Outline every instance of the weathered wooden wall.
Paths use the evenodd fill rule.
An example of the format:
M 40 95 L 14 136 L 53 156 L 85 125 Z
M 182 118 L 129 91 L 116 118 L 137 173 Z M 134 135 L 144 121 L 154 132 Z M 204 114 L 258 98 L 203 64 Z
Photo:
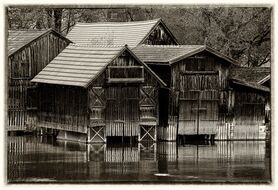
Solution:
M 29 88 L 33 88 L 34 84 L 30 84 L 30 80 L 37 74 L 69 44 L 69 41 L 63 39 L 55 34 L 51 32 L 40 37 L 34 41 L 27 45 L 22 49 L 16 52 L 8 57 L 8 122 L 8 130 L 22 130 L 26 128 L 27 120 L 27 112 L 28 108 L 32 109 L 36 108 L 32 105 L 28 105 L 27 98 L 28 97 L 27 92 Z
M 147 39 L 146 38 L 142 44 L 157 45 L 176 45 L 176 43 L 172 38 L 162 26 L 160 23 L 155 29 L 149 36 Z
M 123 87 L 124 86 L 114 87 L 111 86 L 106 89 L 107 97 L 107 101 L 105 113 L 106 119 L 105 117 L 106 125 L 106 136 L 138 136 L 139 132 L 139 87 L 137 86 L 131 87 L 133 86 Z
M 38 97 L 39 101 L 37 114 L 38 120 L 37 127 L 53 128 L 55 129 L 69 131 L 84 133 L 87 133 L 88 116 L 87 113 L 87 93 L 86 89 L 79 87 L 75 87 L 58 85 L 54 85 L 40 84 L 38 88 Z
M 155 78 L 127 52 L 123 52 L 123 54 L 113 61 L 107 68 L 88 88 L 88 95 L 90 115 L 90 129 L 91 133 L 89 137 L 90 140 L 95 142 L 106 141 L 106 136 L 140 136 L 140 125 L 145 125 L 156 126 L 158 119 L 158 104 L 157 100 L 159 84 Z M 156 130 L 154 128 L 150 130 Z
M 235 89 L 235 94 L 234 117 L 234 126 L 235 124 L 233 139 L 261 139 L 260 135 L 262 135 L 264 131 L 260 131 L 260 126 L 263 126 L 265 122 L 265 104 L 266 98 L 264 94 L 259 92 L 253 91 Z
M 205 134 L 216 134 L 216 126 L 219 120 L 220 111 L 220 107 L 222 104 L 226 106 L 227 102 L 226 100 L 227 96 L 228 82 L 228 66 L 227 62 L 207 52 L 201 52 L 178 62 L 172 66 L 172 79 L 171 84 L 172 90 L 171 111 L 170 115 L 178 117 L 178 134 L 188 135 Z

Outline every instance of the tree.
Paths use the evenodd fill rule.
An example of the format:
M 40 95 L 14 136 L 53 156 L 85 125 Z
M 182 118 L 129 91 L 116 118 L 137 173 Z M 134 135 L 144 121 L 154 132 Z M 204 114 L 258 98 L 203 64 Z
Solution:
M 172 6 L 137 6 L 135 7 L 113 8 L 68 9 L 46 7 L 42 8 L 34 8 L 8 7 L 7 11 L 8 15 L 8 27 L 11 29 L 41 29 L 52 28 L 66 35 L 75 24 L 77 22 L 92 22 L 121 21 L 125 22 L 132 21 L 145 20 L 157 18 L 162 18 L 181 44 L 205 44 L 235 59 L 243 65 L 250 66 L 260 66 L 270 61 L 271 57 L 271 15 L 272 9 L 267 7 L 194 7 Z

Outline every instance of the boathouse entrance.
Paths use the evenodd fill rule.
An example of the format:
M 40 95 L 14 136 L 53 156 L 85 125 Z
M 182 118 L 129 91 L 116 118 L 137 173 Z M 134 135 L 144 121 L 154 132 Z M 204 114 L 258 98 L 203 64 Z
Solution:
M 181 91 L 179 102 L 179 134 L 192 135 L 211 135 L 215 134 L 216 126 L 218 121 L 219 105 L 218 73 L 212 72 L 205 74 L 195 74 L 193 75 L 189 73 L 181 76 L 182 81 L 184 81 L 183 86 L 184 91 Z
M 112 136 L 138 136 L 139 130 L 139 86 L 111 86 L 106 89 L 106 95 L 107 99 L 105 111 L 106 130 L 105 131 L 107 137 Z
M 169 98 L 170 90 L 165 88 L 160 88 L 159 91 L 159 122 L 159 127 L 166 127 L 168 126 L 169 104 Z

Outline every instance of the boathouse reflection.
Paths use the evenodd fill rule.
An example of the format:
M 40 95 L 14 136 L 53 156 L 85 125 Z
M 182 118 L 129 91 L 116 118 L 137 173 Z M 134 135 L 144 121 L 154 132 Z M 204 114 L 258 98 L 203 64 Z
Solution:
M 100 144 L 86 144 L 67 141 L 58 141 L 53 138 L 33 137 L 11 137 L 8 137 L 8 157 L 7 162 L 8 170 L 8 181 L 12 182 L 21 181 L 37 181 L 52 180 L 65 182 L 68 181 L 88 181 L 92 182 L 107 181 L 165 181 L 177 181 L 181 182 L 209 180 L 216 181 L 245 179 L 248 180 L 265 180 L 270 178 L 269 152 L 266 153 L 266 141 L 218 141 L 213 144 L 209 143 L 187 143 L 163 142 L 153 143 L 147 142 L 131 144 Z

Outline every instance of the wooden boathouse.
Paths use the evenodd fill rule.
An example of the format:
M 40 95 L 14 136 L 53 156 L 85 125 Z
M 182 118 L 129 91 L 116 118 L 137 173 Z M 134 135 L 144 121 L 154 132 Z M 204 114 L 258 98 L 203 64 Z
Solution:
M 39 127 L 60 130 L 59 138 L 73 139 L 86 142 L 106 142 L 108 138 L 117 137 L 135 137 L 140 141 L 148 139 L 154 141 L 158 139 L 171 141 L 175 141 L 178 135 L 183 136 L 201 136 L 209 139 L 214 138 L 221 140 L 245 139 L 263 139 L 265 110 L 270 103 L 270 73 L 259 71 L 264 69 L 253 69 L 249 70 L 238 66 L 234 60 L 205 45 L 180 45 L 174 36 L 161 19 L 144 21 L 123 22 L 77 23 L 67 35 L 68 40 L 51 30 L 27 43 L 22 49 L 26 48 L 35 43 L 39 50 L 29 50 L 20 56 L 27 60 L 31 60 L 25 55 L 32 55 L 41 60 L 31 62 L 38 65 L 22 69 L 24 64 L 20 63 L 20 68 L 12 66 L 13 54 L 9 54 L 9 73 L 20 71 L 30 73 L 26 79 L 28 85 L 37 87 L 27 91 L 9 83 L 9 114 L 9 123 L 19 120 L 15 110 L 29 110 L 29 119 L 25 118 L 20 120 L 22 126 L 32 120 Z M 24 103 L 17 103 L 21 96 L 25 96 Z M 28 82 L 40 71 L 32 83 Z M 56 38 L 46 37 L 53 33 Z M 10 81 L 16 80 L 16 77 L 9 77 Z M 72 40 L 73 44 L 64 49 Z M 251 73 L 249 77 L 243 71 Z M 40 38 L 45 40 L 39 44 Z M 55 46 L 50 50 L 50 44 Z M 25 77 L 23 73 L 19 80 Z M 43 69 L 50 61 L 50 65 Z M 44 48 L 44 43 L 49 45 Z
M 204 45 L 180 45 L 176 46 L 145 45 L 135 47 L 134 52 L 145 62 L 167 83 L 169 90 L 165 96 L 169 101 L 168 112 L 164 115 L 168 115 L 168 126 L 179 135 L 207 135 L 214 136 L 216 133 L 216 128 L 219 122 L 221 110 L 221 106 L 225 106 L 225 95 L 228 89 L 228 70 L 235 61 Z M 176 133 L 171 133 L 168 138 L 172 139 L 175 138 Z
M 266 130 L 271 130 L 266 128 L 266 124 L 270 123 L 270 68 L 256 67 L 252 68 L 240 67 L 235 67 L 230 70 L 230 77 L 229 86 L 233 89 L 231 92 L 231 103 L 233 118 L 233 126 L 230 126 L 229 132 L 228 136 L 233 139 L 266 139 Z
M 38 117 L 37 127 L 50 128 L 60 130 L 58 137 L 86 142 L 106 142 L 108 138 L 115 137 L 136 137 L 139 141 L 148 140 L 157 141 L 156 133 L 159 120 L 159 112 L 158 94 L 159 88 L 166 86 L 162 80 L 126 46 L 96 46 L 71 44 L 64 50 L 31 81 L 38 84 L 38 99 L 40 100 L 37 113 Z
M 169 90 L 164 92 L 165 102 L 169 101 L 168 110 L 160 110 L 164 116 L 168 116 L 167 126 L 163 135 L 166 140 L 176 139 L 176 135 L 196 136 L 197 135 L 207 138 L 215 138 L 221 140 L 244 139 L 262 139 L 261 126 L 264 125 L 263 119 L 265 116 L 264 107 L 265 109 L 265 98 L 268 97 L 269 89 L 259 84 L 250 82 L 236 83 L 231 71 L 238 67 L 232 59 L 204 45 L 140 45 L 133 49 L 136 55 L 141 59 L 166 83 Z M 250 105 L 247 110 L 241 106 L 246 104 Z M 249 113 L 244 115 L 243 110 Z M 242 96 L 249 97 L 241 99 Z M 248 103 L 247 100 L 254 101 Z M 252 92 L 252 94 L 247 93 Z
M 35 89 L 35 85 L 30 83 L 30 80 L 37 74 L 71 42 L 68 39 L 51 29 L 49 30 L 8 30 L 7 51 L 7 56 L 8 70 L 7 74 L 8 92 L 7 100 L 8 104 L 8 108 L 7 131 L 26 130 L 27 125 L 31 125 L 34 124 L 34 116 L 36 109 L 34 96 L 36 92 Z

